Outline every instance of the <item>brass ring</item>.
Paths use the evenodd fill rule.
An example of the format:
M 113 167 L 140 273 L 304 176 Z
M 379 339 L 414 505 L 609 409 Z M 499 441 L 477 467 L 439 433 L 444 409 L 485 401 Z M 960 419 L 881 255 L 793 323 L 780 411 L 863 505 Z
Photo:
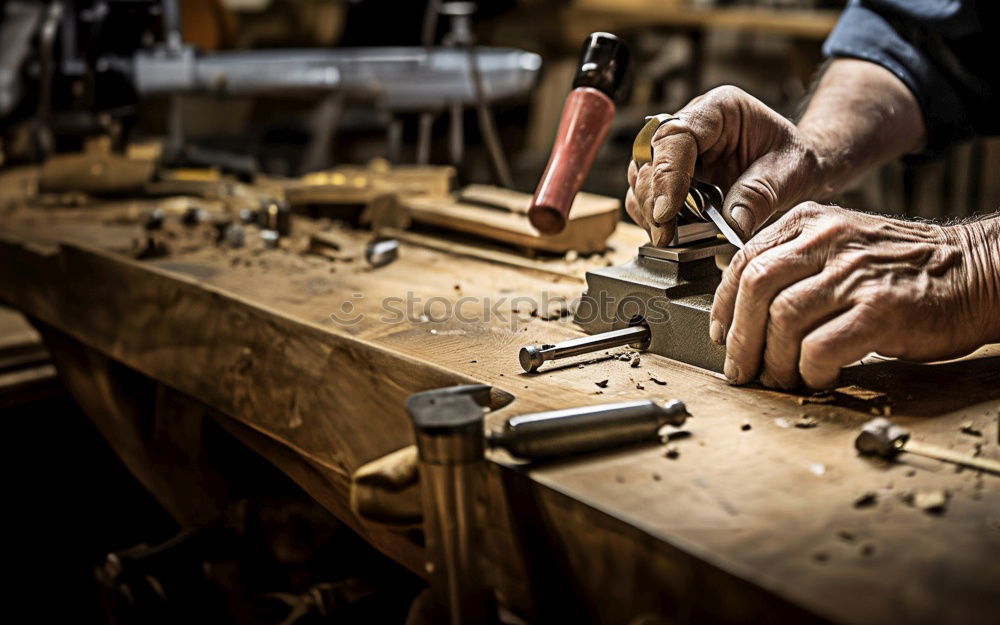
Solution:
M 646 117 L 646 122 L 635 138 L 632 148 L 632 159 L 638 168 L 646 164 L 653 162 L 653 152 L 652 141 L 655 134 L 659 127 L 667 122 L 680 119 L 681 118 L 668 114 L 660 114 Z

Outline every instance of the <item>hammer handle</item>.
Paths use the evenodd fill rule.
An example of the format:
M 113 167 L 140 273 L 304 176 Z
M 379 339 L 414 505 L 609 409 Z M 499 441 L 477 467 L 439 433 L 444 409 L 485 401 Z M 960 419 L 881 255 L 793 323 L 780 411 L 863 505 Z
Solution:
M 533 226 L 543 234 L 557 234 L 565 228 L 574 199 L 593 163 L 597 153 L 608 133 L 615 111 L 615 105 L 612 99 L 600 90 L 590 87 L 577 87 L 571 91 L 566 100 L 552 153 L 528 211 L 529 219 Z
M 979 457 L 974 457 L 966 453 L 962 453 L 949 449 L 923 443 L 909 439 L 902 448 L 903 451 L 943 461 L 994 474 L 1000 476 L 1000 461 Z

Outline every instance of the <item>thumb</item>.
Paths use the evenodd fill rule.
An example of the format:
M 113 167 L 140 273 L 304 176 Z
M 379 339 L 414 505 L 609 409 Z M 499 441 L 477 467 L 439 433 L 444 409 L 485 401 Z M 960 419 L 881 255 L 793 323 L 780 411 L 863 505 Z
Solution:
M 774 213 L 795 204 L 798 200 L 798 189 L 802 187 L 800 179 L 804 174 L 799 170 L 796 163 L 786 154 L 779 152 L 769 152 L 751 164 L 731 186 L 726 195 L 722 212 L 727 221 L 747 239 Z

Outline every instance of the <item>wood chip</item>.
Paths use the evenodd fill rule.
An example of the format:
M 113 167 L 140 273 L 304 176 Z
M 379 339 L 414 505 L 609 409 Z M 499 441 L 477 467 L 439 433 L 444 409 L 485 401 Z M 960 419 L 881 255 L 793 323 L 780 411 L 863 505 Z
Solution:
M 876 505 L 878 498 L 877 492 L 869 491 L 856 498 L 853 503 L 853 507 L 858 509 L 869 508 Z
M 676 445 L 671 445 L 666 448 L 665 457 L 669 459 L 677 459 L 679 456 L 679 450 Z
M 666 381 L 656 378 L 651 372 L 647 372 L 649 376 L 650 381 L 651 381 L 658 385 L 666 385 L 667 383 Z
M 966 421 L 960 426 L 960 431 L 964 434 L 972 436 L 981 437 L 983 432 L 978 428 L 975 425 L 972 421 Z
M 804 415 L 800 415 L 799 420 L 794 423 L 795 428 L 808 429 L 815 427 L 819 424 L 819 420 L 816 417 Z
M 919 509 L 932 514 L 940 514 L 945 511 L 948 499 L 948 493 L 940 489 L 925 491 L 918 491 L 912 494 L 907 498 L 907 502 Z
M 595 382 L 596 385 L 601 388 L 606 388 L 609 383 L 609 379 L 605 379 L 600 381 Z
M 631 359 L 630 366 L 633 368 L 637 368 L 640 366 L 641 360 L 640 355 L 638 354 L 634 354 Z
M 643 384 L 639 383 L 636 384 L 636 389 L 639 390 L 645 390 L 645 388 Z
M 832 403 L 835 399 L 833 395 L 828 393 L 822 393 L 809 396 L 801 396 L 796 398 L 796 400 L 799 405 L 814 404 L 825 404 Z

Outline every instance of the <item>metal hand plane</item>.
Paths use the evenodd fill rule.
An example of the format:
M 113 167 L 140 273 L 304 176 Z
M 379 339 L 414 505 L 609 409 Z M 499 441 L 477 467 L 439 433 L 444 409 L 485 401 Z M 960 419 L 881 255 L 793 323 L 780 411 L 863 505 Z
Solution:
M 670 246 L 659 248 L 647 245 L 639 248 L 636 258 L 625 265 L 588 271 L 586 275 L 587 286 L 573 321 L 590 334 L 598 334 L 638 325 L 648 327 L 648 338 L 644 348 L 650 352 L 718 372 L 723 370 L 725 347 L 712 342 L 709 336 L 710 311 L 715 290 L 722 276 L 715 256 L 729 256 L 743 246 L 743 241 L 722 216 L 723 195 L 717 187 L 695 179 L 679 216 L 674 238 Z M 674 118 L 664 115 L 650 117 L 633 144 L 633 159 L 639 167 L 653 161 L 652 139 L 657 127 Z

